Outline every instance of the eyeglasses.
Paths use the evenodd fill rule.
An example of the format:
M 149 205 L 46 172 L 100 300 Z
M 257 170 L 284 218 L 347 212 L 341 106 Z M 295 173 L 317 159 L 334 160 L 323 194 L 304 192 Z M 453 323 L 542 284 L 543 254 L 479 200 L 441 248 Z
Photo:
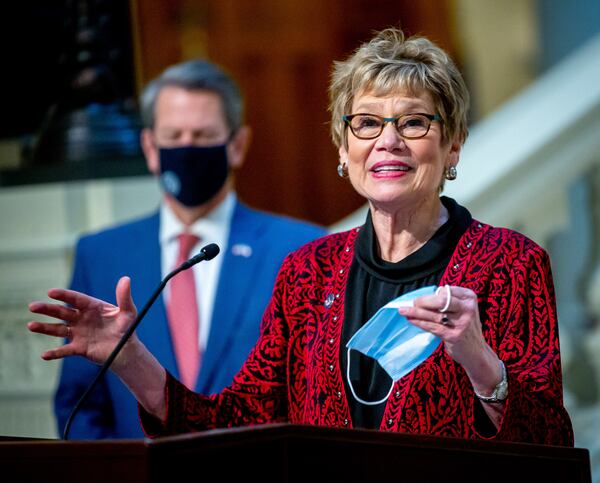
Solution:
M 372 114 L 362 113 L 343 115 L 343 120 L 357 138 L 367 140 L 376 138 L 381 135 L 386 123 L 393 123 L 400 136 L 405 139 L 418 139 L 424 137 L 428 132 L 433 121 L 442 121 L 442 118 L 437 114 L 431 114 L 419 113 L 407 114 L 397 117 L 386 118 Z

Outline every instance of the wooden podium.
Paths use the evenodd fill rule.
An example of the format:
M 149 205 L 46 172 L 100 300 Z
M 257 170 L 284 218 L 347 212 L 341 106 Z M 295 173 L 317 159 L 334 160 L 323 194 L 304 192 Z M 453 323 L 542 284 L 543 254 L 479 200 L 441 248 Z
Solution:
M 591 483 L 589 452 L 585 449 L 471 440 L 359 430 L 278 424 L 221 430 L 150 440 L 112 440 L 83 442 L 77 441 L 5 439 L 0 440 L 0 469 L 3 481 L 28 481 L 97 483 L 179 481 L 200 482 L 208 479 L 221 481 L 298 482 L 442 482 L 514 483 L 522 481 L 571 482 Z

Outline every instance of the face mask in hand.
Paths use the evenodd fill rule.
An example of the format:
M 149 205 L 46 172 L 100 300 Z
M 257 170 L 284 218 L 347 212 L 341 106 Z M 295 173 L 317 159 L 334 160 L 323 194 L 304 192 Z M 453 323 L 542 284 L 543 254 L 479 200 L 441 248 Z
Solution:
M 393 300 L 378 310 L 374 316 L 362 327 L 357 331 L 347 344 L 347 382 L 355 399 L 362 404 L 371 405 L 379 404 L 387 400 L 392 391 L 394 383 L 420 364 L 431 355 L 441 342 L 438 337 L 415 326 L 399 313 L 397 309 L 403 306 L 412 306 L 415 298 L 436 293 L 439 287 L 429 286 L 405 294 Z M 388 394 L 382 399 L 378 401 L 364 401 L 356 395 L 350 379 L 350 349 L 356 350 L 367 356 L 376 359 L 382 368 L 386 371 L 393 381 Z
M 226 144 L 207 147 L 201 146 L 187 146 L 171 148 L 159 148 L 160 172 L 160 183 L 165 192 L 172 196 L 185 206 L 192 207 L 201 205 L 209 200 L 217 194 L 225 184 L 229 171 L 226 148 Z

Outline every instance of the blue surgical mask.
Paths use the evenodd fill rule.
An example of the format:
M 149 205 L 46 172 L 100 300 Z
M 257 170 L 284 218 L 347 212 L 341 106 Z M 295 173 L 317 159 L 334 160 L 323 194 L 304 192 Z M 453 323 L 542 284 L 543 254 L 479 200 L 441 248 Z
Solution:
M 229 173 L 226 144 L 213 146 L 188 146 L 169 148 L 159 148 L 160 172 L 160 182 L 163 189 L 185 206 L 191 207 L 200 206 L 215 196 L 225 184 Z
M 358 402 L 368 405 L 374 405 L 379 404 L 387 400 L 392 391 L 394 383 L 420 364 L 431 355 L 441 342 L 438 337 L 415 326 L 397 311 L 399 307 L 412 305 L 415 298 L 436 293 L 438 286 L 429 286 L 405 294 L 393 300 L 378 310 L 374 316 L 361 327 L 347 343 L 347 381 L 353 396 Z M 382 399 L 378 401 L 364 401 L 356 395 L 350 379 L 350 349 L 356 350 L 367 356 L 377 360 L 380 366 L 386 371 L 393 381 L 388 394 Z

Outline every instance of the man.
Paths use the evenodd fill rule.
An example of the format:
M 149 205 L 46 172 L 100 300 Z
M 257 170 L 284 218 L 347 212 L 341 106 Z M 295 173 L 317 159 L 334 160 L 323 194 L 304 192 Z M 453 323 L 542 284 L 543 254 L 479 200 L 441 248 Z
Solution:
M 208 243 L 218 243 L 222 253 L 212 261 L 201 263 L 173 278 L 137 329 L 138 336 L 167 369 L 191 388 L 206 394 L 219 391 L 230 383 L 257 339 L 262 313 L 268 302 L 279 266 L 286 255 L 308 241 L 325 234 L 325 229 L 289 219 L 252 210 L 238 201 L 234 192 L 232 171 L 241 166 L 250 142 L 251 130 L 242 123 L 242 100 L 236 84 L 216 66 L 204 61 L 192 61 L 173 66 L 146 87 L 140 98 L 144 125 L 141 141 L 149 170 L 159 178 L 164 196 L 158 213 L 81 239 L 77 245 L 72 288 L 104 300 L 115 300 L 114 288 L 120 276 L 129 275 L 134 280 L 132 291 L 135 300 L 147 300 L 164 276 Z M 110 371 L 72 421 L 71 438 L 81 439 L 142 437 L 135 399 Z M 96 374 L 99 368 L 77 356 L 64 361 L 55 400 L 55 411 L 61 433 L 75 404 Z

